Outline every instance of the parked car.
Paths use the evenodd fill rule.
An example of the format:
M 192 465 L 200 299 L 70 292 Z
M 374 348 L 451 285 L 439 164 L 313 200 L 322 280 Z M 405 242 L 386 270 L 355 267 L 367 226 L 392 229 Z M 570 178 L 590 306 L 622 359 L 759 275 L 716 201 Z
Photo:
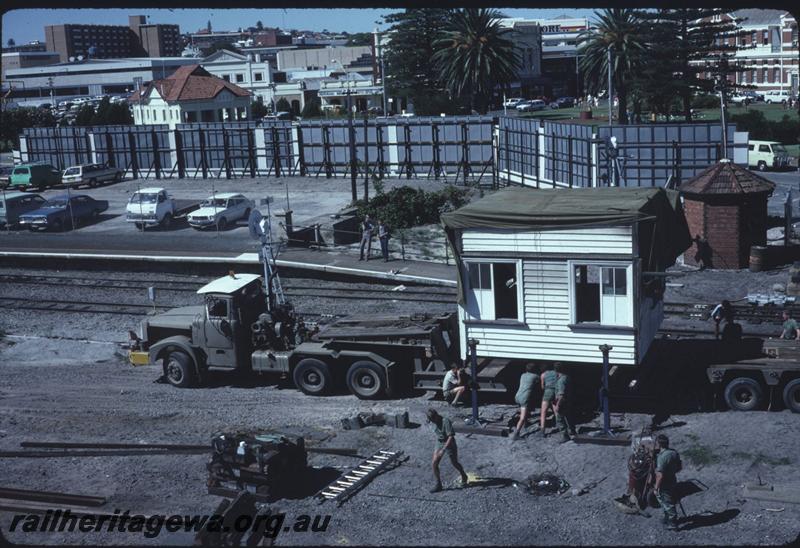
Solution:
M 750 140 L 748 144 L 748 167 L 754 167 L 761 171 L 765 171 L 770 168 L 775 169 L 781 169 L 789 166 L 789 157 L 788 152 L 782 143 L 771 141 L 758 141 Z
M 508 98 L 503 104 L 502 106 L 508 108 L 516 108 L 517 105 L 524 101 L 524 99 L 522 98 Z
M 378 106 L 375 106 L 371 107 L 367 110 L 368 114 L 374 115 L 377 116 L 383 116 L 383 111 L 382 107 Z
M 292 120 L 292 113 L 284 111 L 280 111 L 273 114 L 270 114 L 263 117 L 262 120 L 266 121 L 283 120 Z
M 81 185 L 86 185 L 90 187 L 95 187 L 105 182 L 119 182 L 122 178 L 123 172 L 118 168 L 114 168 L 104 164 L 85 164 L 81 165 L 68 167 L 63 173 L 62 180 L 63 185 L 77 188 Z
M 223 229 L 230 223 L 242 219 L 247 219 L 255 206 L 253 201 L 248 199 L 243 194 L 231 193 L 225 193 L 212 196 L 200 204 L 200 208 L 187 215 L 188 224 L 197 230 L 215 225 L 219 230 Z
M 8 186 L 10 182 L 11 175 L 14 169 L 14 166 L 0 166 L 0 188 L 4 188 Z
M 20 215 L 32 211 L 39 209 L 46 200 L 37 194 L 18 192 L 5 192 L 0 194 L 0 225 L 4 226 L 7 225 L 12 226 L 18 224 Z
M 158 225 L 165 227 L 169 226 L 176 215 L 177 207 L 175 202 L 162 187 L 140 189 L 132 195 L 126 207 L 126 222 L 133 222 L 137 228 Z
M 98 218 L 99 214 L 108 209 L 108 202 L 104 200 L 96 200 L 87 195 L 81 194 L 72 195 L 64 194 L 52 198 L 44 202 L 39 209 L 24 214 L 19 217 L 21 225 L 26 226 L 32 231 L 39 230 L 47 230 L 60 231 L 66 227 L 74 228 L 83 222 Z
M 791 97 L 790 91 L 776 90 L 764 92 L 764 99 L 767 104 L 780 103 L 784 103 L 788 102 Z
M 61 171 L 49 164 L 41 163 L 32 163 L 18 166 L 14 168 L 11 174 L 9 187 L 21 190 L 25 190 L 32 187 L 36 187 L 40 192 L 46 188 L 61 184 L 62 175 Z
M 537 111 L 545 109 L 547 105 L 543 100 L 534 99 L 532 100 L 524 101 L 520 103 L 515 107 L 517 111 L 524 112 Z
M 575 105 L 575 99 L 572 97 L 560 97 L 552 101 L 549 105 L 551 109 L 556 109 L 574 107 Z

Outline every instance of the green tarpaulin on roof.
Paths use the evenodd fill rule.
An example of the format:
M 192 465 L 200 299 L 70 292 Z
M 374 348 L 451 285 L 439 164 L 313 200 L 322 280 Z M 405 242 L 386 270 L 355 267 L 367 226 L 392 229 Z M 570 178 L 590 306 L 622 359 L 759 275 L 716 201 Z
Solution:
M 638 253 L 642 261 L 642 269 L 646 271 L 661 271 L 672 265 L 677 257 L 691 246 L 692 242 L 677 192 L 658 188 L 621 188 L 535 189 L 524 187 L 514 187 L 501 190 L 456 210 L 442 215 L 441 219 L 455 256 L 459 258 L 456 230 L 475 228 L 506 229 L 510 231 L 558 229 L 562 228 L 638 224 Z M 459 288 L 459 302 L 463 303 L 462 284 L 460 279 Z

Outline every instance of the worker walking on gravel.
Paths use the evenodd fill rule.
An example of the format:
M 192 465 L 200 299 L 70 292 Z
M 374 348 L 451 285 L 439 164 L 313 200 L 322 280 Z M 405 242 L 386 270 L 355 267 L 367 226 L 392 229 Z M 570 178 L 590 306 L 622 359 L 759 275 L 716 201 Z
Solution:
M 526 425 L 527 420 L 534 403 L 534 396 L 535 388 L 539 383 L 539 376 L 535 371 L 536 367 L 534 363 L 526 363 L 525 370 L 521 376 L 518 390 L 515 397 L 515 401 L 520 407 L 520 417 L 512 436 L 512 441 L 518 440 L 522 430 Z
M 562 434 L 562 441 L 566 442 L 571 440 L 571 436 L 576 434 L 573 420 L 571 415 L 570 380 L 563 366 L 560 362 L 556 362 L 554 368 L 557 375 L 554 408 L 556 424 L 561 430 Z
M 734 311 L 731 304 L 728 300 L 724 300 L 715 307 L 711 313 L 711 317 L 715 323 L 715 339 L 720 339 L 720 325 L 722 321 L 726 322 L 726 326 L 733 323 L 734 319 Z
M 676 488 L 677 484 L 676 474 L 681 471 L 682 466 L 679 454 L 669 447 L 669 439 L 665 434 L 659 434 L 656 439 L 657 456 L 656 460 L 654 493 L 664 512 L 662 523 L 672 530 L 677 530 L 678 520 L 676 508 L 677 498 Z
M 540 382 L 542 391 L 542 400 L 540 414 L 540 436 L 546 437 L 546 415 L 555 398 L 555 392 L 556 388 L 557 376 L 552 363 L 545 363 L 542 367 L 542 373 L 540 378 Z
M 437 445 L 433 455 L 432 466 L 435 479 L 435 486 L 429 491 L 433 493 L 441 491 L 443 487 L 441 482 L 439 465 L 443 456 L 447 454 L 454 468 L 460 473 L 461 479 L 461 487 L 467 486 L 468 482 L 468 477 L 458 459 L 458 450 L 455 438 L 455 433 L 451 420 L 440 415 L 435 409 L 429 408 L 427 412 L 427 420 L 433 425 L 437 440 Z

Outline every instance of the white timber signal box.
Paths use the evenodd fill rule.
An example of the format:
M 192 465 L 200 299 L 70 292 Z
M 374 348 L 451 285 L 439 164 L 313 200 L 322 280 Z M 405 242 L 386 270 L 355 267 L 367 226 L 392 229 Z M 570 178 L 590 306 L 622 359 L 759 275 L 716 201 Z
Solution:
M 459 264 L 459 316 L 462 359 L 466 359 L 468 338 L 478 340 L 477 357 L 532 361 L 560 361 L 569 363 L 602 364 L 601 344 L 611 344 L 610 363 L 629 367 L 640 364 L 656 335 L 663 317 L 664 270 L 692 243 L 677 193 L 657 188 L 604 188 L 543 190 L 517 187 L 504 189 L 442 216 L 442 221 Z

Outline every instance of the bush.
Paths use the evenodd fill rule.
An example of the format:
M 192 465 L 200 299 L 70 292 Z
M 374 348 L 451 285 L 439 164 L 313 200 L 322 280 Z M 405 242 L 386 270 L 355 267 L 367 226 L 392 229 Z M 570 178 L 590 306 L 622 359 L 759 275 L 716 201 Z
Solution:
M 463 206 L 467 201 L 467 190 L 451 186 L 439 191 L 426 191 L 406 186 L 395 188 L 387 192 L 382 192 L 382 183 L 374 182 L 375 189 L 380 189 L 377 194 L 368 202 L 361 200 L 356 201 L 354 205 L 358 208 L 358 214 L 362 217 L 368 214 L 374 220 L 382 220 L 394 229 L 400 229 L 440 222 L 440 214 Z
M 749 138 L 755 140 L 760 140 L 777 141 L 786 144 L 792 144 L 797 143 L 800 138 L 800 122 L 791 119 L 788 115 L 784 115 L 780 121 L 768 121 L 760 110 L 751 110 L 745 113 L 730 116 L 730 122 L 736 123 L 738 131 L 745 131 L 749 132 Z
M 275 108 L 277 112 L 292 112 L 292 108 L 291 105 L 287 99 L 282 98 L 277 101 Z
M 317 99 L 313 99 L 313 100 L 306 102 L 301 114 L 302 118 L 319 118 L 322 114 L 320 106 L 320 101 Z
M 251 119 L 258 119 L 262 118 L 268 114 L 268 109 L 261 100 L 251 102 Z
M 702 109 L 719 108 L 720 103 L 719 97 L 714 95 L 696 95 L 692 101 L 691 108 L 696 109 Z

